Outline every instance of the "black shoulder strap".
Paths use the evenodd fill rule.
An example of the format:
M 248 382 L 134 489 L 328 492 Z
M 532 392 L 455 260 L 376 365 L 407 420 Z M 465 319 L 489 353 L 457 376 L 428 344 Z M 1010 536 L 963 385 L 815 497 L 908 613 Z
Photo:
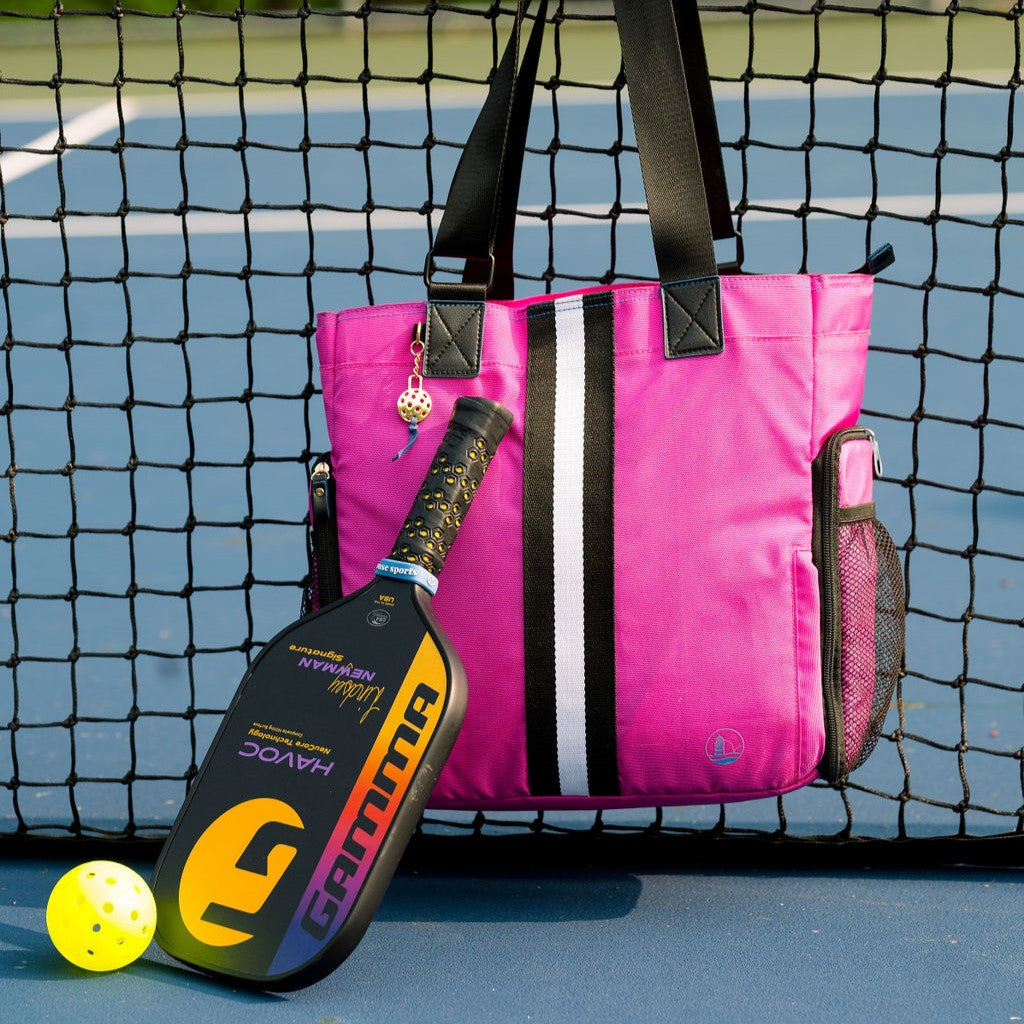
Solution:
M 501 293 L 512 286 L 512 236 L 502 228 L 509 219 L 514 223 L 535 81 L 541 52 L 548 0 L 541 0 L 520 66 L 520 46 L 523 23 L 529 0 L 519 0 L 514 27 L 482 108 L 456 168 L 443 214 L 426 267 L 431 299 L 471 301 L 496 296 L 494 286 L 501 266 Z M 436 257 L 466 261 L 462 284 L 430 282 L 432 260 Z
M 704 185 L 707 198 L 713 238 L 717 240 L 724 240 L 736 237 L 728 191 L 718 124 L 698 8 L 694 0 L 673 0 L 673 8 L 683 59 L 694 127 L 698 145 Z
M 713 238 L 723 240 L 735 237 L 717 121 L 698 11 L 692 0 L 673 0 L 673 9 L 686 77 L 686 85 L 692 113 Z M 535 29 L 524 52 L 518 80 L 513 95 L 512 127 L 505 153 L 501 193 L 498 199 L 496 230 L 490 249 L 494 256 L 493 273 L 487 297 L 493 299 L 510 299 L 514 297 L 513 244 L 519 187 L 541 40 Z M 467 260 L 465 281 L 481 282 L 492 269 L 490 261 L 478 259 Z M 483 164 L 476 167 L 479 188 L 498 192 L 495 177 L 500 170 Z M 538 23 L 543 14 L 538 10 Z
M 696 0 L 615 0 L 615 9 L 660 278 L 665 295 L 666 355 L 677 356 L 715 352 L 721 349 L 720 300 L 713 240 L 734 235 Z M 431 307 L 427 327 L 426 371 L 429 376 L 473 376 L 477 373 L 483 318 L 481 303 L 487 298 L 512 298 L 512 240 L 528 123 L 547 1 L 541 2 L 520 69 L 519 50 L 526 3 L 520 0 L 512 36 L 458 167 L 425 273 Z M 431 280 L 434 257 L 466 260 L 462 283 L 443 283 Z
M 635 131 L 651 222 L 660 281 L 664 284 L 717 275 L 710 220 L 688 82 L 695 74 L 684 67 L 673 3 L 644 0 L 615 0 L 615 9 Z

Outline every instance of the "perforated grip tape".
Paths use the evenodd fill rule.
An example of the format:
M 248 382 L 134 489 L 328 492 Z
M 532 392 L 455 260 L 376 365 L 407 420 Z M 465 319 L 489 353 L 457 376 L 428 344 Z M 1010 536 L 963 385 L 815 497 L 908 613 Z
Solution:
M 390 555 L 390 559 L 421 565 L 435 576 L 439 575 L 451 546 L 496 450 L 512 423 L 512 414 L 498 403 L 478 397 L 462 397 L 457 400 L 445 435 Z

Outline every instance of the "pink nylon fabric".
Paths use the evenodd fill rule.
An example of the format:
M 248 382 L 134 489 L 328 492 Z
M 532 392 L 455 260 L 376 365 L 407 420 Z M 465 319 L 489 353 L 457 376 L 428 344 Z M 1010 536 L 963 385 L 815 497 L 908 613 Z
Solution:
M 346 593 L 365 583 L 394 540 L 459 394 L 485 395 L 506 405 L 516 417 L 447 561 L 434 607 L 468 669 L 471 699 L 462 731 L 431 800 L 432 807 L 530 809 L 706 803 L 773 795 L 812 781 L 824 749 L 817 571 L 811 559 L 812 504 L 811 463 L 828 434 L 854 424 L 860 412 L 873 280 L 863 275 L 726 276 L 721 282 L 726 349 L 721 355 L 665 360 L 661 299 L 657 284 L 630 284 L 586 291 L 613 291 L 616 338 L 615 437 L 615 530 L 616 696 L 621 798 L 532 797 L 527 786 L 523 655 L 522 478 L 528 311 L 553 296 L 487 304 L 480 376 L 469 380 L 427 379 L 435 408 L 414 448 L 395 464 L 390 459 L 408 437 L 394 406 L 411 370 L 412 327 L 426 316 L 423 302 L 320 314 L 317 340 L 337 488 L 342 584 Z M 723 730 L 742 736 L 742 755 L 730 764 L 715 763 L 713 741 Z
M 843 444 L 840 453 L 838 483 L 838 501 L 840 506 L 855 506 L 869 503 L 873 500 L 874 454 L 871 442 L 867 440 L 856 439 Z
M 840 525 L 838 533 L 838 556 L 841 597 L 841 645 L 840 670 L 846 763 L 846 769 L 852 772 L 867 735 L 873 709 L 876 680 L 875 629 L 877 581 L 879 569 L 877 546 L 872 522 L 868 520 Z
M 841 594 L 841 637 L 840 672 L 847 771 L 854 768 L 866 737 L 873 710 L 876 678 L 875 624 L 879 563 L 874 528 L 871 520 L 838 525 L 838 576 Z M 873 501 L 874 453 L 870 440 L 855 439 L 844 443 L 840 451 L 838 481 L 838 505 L 844 507 L 865 505 Z

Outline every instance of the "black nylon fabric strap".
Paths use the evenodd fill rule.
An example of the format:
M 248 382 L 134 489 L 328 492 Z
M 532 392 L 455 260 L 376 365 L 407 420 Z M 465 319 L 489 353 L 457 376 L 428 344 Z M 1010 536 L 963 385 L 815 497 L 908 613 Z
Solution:
M 559 781 L 556 719 L 554 561 L 552 530 L 555 503 L 553 497 L 556 357 L 555 308 L 552 302 L 531 307 L 528 322 L 527 384 L 524 421 L 523 516 L 524 639 L 525 696 L 528 786 L 532 795 L 550 795 L 560 793 Z
M 548 0 L 541 0 L 519 72 L 519 51 L 522 23 L 529 0 L 519 0 L 514 29 L 486 100 L 457 167 L 443 218 L 425 268 L 429 302 L 424 345 L 424 373 L 426 377 L 472 378 L 479 374 L 485 298 L 493 292 L 513 294 L 514 286 L 514 235 L 510 232 L 495 245 L 497 223 L 504 217 L 514 224 L 534 87 L 542 44 Z M 465 258 L 462 283 L 432 281 L 434 256 Z M 470 326 L 455 340 L 448 329 L 437 330 L 467 313 L 466 303 L 476 306 L 469 318 Z M 506 162 L 505 155 L 511 149 L 519 158 Z M 494 160 L 496 144 L 499 160 Z
M 480 290 L 430 282 L 430 265 L 434 256 L 467 260 L 463 280 L 468 285 L 486 284 L 489 295 L 494 281 L 500 282 L 502 290 L 512 287 L 512 238 L 504 240 L 497 259 L 495 239 L 503 206 L 511 205 L 513 213 L 517 204 L 525 145 L 547 9 L 547 0 L 540 1 L 533 29 L 524 52 L 522 71 L 519 66 L 522 25 L 529 0 L 519 0 L 513 30 L 485 101 L 455 171 L 442 219 L 439 225 L 427 269 L 429 297 L 478 299 Z M 520 155 L 510 162 L 505 158 L 510 149 Z
M 498 181 L 495 186 L 496 201 L 489 243 L 494 256 L 494 263 L 489 282 L 488 298 L 514 298 L 514 248 L 515 226 L 527 139 L 547 15 L 547 0 L 540 0 L 535 23 L 523 55 L 516 79 L 506 137 L 503 166 L 497 169 Z M 467 261 L 464 281 L 471 281 L 474 264 Z M 487 187 L 486 178 L 477 187 Z
M 737 237 L 733 222 L 717 120 L 698 9 L 693 0 L 673 0 L 673 10 L 683 62 L 713 236 L 717 241 Z M 511 237 L 515 230 L 519 181 L 521 176 L 526 134 L 522 132 L 523 146 L 510 145 L 506 151 L 504 173 L 507 184 L 503 194 L 494 247 L 497 258 L 501 261 L 501 254 L 507 252 L 511 261 Z M 525 113 L 519 109 L 513 110 L 512 121 L 528 120 L 533 90 L 532 80 L 525 88 L 526 62 L 525 57 L 513 102 L 527 104 Z M 510 262 L 505 273 L 495 273 L 488 299 L 514 299 L 514 279 Z M 514 191 L 511 184 L 513 179 L 517 183 Z
M 683 59 L 687 90 L 696 137 L 713 238 L 718 241 L 737 237 L 733 222 L 716 113 L 698 7 L 695 0 L 673 0 L 673 12 Z
M 688 90 L 682 72 L 682 56 L 672 4 L 645 0 L 615 0 L 615 9 L 652 230 L 660 281 L 665 284 L 717 275 L 717 265 Z
M 614 415 L 615 373 L 614 308 L 611 294 L 605 291 L 561 304 L 545 303 L 531 306 L 528 318 L 528 351 L 523 483 L 523 586 L 527 770 L 531 795 L 620 795 L 617 746 L 614 580 Z M 582 479 L 555 475 L 578 453 L 568 434 L 582 439 Z
M 718 132 L 697 7 L 693 0 L 615 0 L 616 13 L 655 244 L 660 278 L 664 284 L 717 273 L 712 239 L 734 237 Z M 490 253 L 497 257 L 488 298 L 513 298 L 511 258 L 518 190 L 546 4 L 540 4 L 521 72 L 518 67 L 520 32 L 526 4 L 519 2 L 514 30 L 487 98 L 459 164 L 435 243 L 433 254 L 467 259 L 464 280 L 479 287 L 454 295 L 477 299 Z M 484 238 L 485 225 L 489 225 L 490 237 Z

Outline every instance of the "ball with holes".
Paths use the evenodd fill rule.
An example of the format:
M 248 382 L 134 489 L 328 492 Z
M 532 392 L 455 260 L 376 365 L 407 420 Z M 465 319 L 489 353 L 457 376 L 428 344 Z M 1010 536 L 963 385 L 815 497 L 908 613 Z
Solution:
M 415 419 L 418 424 L 429 416 L 432 406 L 432 399 L 428 392 L 421 388 L 410 387 L 401 394 L 398 400 L 397 407 L 399 414 L 407 423 Z
M 156 914 L 154 898 L 145 880 L 133 870 L 116 862 L 98 860 L 79 865 L 65 874 L 53 888 L 46 906 L 46 925 L 53 944 L 64 958 L 80 968 L 100 972 L 115 970 L 133 962 L 146 950 L 154 933 Z

